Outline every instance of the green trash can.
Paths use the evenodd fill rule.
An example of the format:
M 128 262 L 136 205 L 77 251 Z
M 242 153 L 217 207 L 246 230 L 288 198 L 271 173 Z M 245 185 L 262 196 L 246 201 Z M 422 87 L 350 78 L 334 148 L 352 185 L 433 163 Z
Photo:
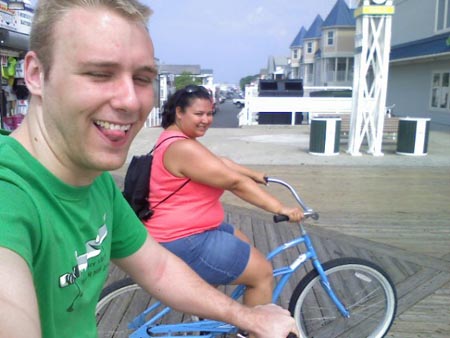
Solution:
M 339 154 L 340 140 L 341 118 L 329 117 L 331 118 L 312 118 L 310 126 L 310 134 L 309 153 L 315 155 L 325 155 L 323 156 L 337 155 Z
M 422 156 L 427 155 L 428 149 L 428 145 L 430 122 L 430 118 L 411 118 L 400 118 L 399 120 L 397 140 L 397 148 L 396 153 L 402 155 L 418 156 Z

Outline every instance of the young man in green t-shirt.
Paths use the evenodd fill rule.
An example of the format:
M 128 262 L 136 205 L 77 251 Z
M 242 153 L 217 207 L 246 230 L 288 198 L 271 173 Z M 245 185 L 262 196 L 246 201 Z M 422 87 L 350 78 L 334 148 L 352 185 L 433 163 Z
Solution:
M 134 0 L 40 0 L 37 5 L 30 40 L 30 50 L 25 57 L 25 81 L 31 95 L 28 114 L 19 128 L 9 136 L 0 136 L 0 337 L 96 338 L 95 306 L 108 272 L 110 258 L 149 292 L 169 305 L 202 316 L 229 322 L 251 332 L 255 337 L 276 338 L 286 336 L 289 331 L 298 332 L 288 312 L 272 304 L 250 309 L 241 305 L 202 281 L 183 263 L 147 236 L 144 228 L 123 198 L 108 172 L 123 166 L 132 140 L 143 125 L 153 106 L 153 82 L 157 74 L 152 43 L 146 27 L 151 10 Z

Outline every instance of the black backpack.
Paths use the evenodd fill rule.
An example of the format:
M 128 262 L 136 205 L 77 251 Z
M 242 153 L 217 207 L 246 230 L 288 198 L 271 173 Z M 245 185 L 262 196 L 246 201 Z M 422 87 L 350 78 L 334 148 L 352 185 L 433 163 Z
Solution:
M 123 195 L 137 215 L 142 220 L 147 220 L 153 215 L 154 211 L 150 206 L 149 199 L 148 201 L 152 159 L 153 161 L 153 151 L 157 149 L 162 143 L 171 138 L 187 138 L 183 136 L 172 136 L 163 140 L 158 144 L 154 146 L 150 152 L 144 155 L 139 155 L 133 156 L 125 176 Z M 153 208 L 155 208 L 181 189 L 185 185 L 191 180 L 187 179 L 182 185 L 156 204 Z

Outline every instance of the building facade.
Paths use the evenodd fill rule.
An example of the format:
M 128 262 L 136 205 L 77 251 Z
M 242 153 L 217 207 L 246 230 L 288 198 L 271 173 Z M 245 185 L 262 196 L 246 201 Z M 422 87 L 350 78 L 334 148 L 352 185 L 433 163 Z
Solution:
M 395 104 L 395 113 L 400 116 L 423 117 L 431 118 L 432 124 L 450 125 L 450 0 L 429 0 L 425 1 L 419 0 L 398 0 L 394 2 L 395 12 L 392 23 L 392 35 L 387 100 L 387 104 Z
M 351 86 L 353 81 L 355 26 L 355 20 L 353 14 L 353 10 L 350 9 L 345 0 L 338 0 L 324 21 L 321 16 L 317 15 L 310 27 L 306 30 L 302 27 L 292 43 L 290 47 L 291 53 L 291 78 L 302 79 L 305 86 Z

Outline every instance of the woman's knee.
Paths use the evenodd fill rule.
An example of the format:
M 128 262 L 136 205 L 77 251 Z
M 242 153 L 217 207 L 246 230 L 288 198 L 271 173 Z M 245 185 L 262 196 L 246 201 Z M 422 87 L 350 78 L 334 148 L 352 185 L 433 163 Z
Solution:
M 255 286 L 273 289 L 273 268 L 270 262 L 265 259 L 264 260 L 260 260 L 257 264 L 257 270 L 256 268 L 257 273 L 255 277 L 254 283 L 254 287 Z
M 262 285 L 260 284 L 272 285 L 273 281 L 273 269 L 271 264 L 256 248 L 252 248 L 247 266 L 240 278 L 238 278 L 237 282 L 247 284 L 245 285 L 251 286 Z
M 258 269 L 260 272 L 262 278 L 271 279 L 272 281 L 273 277 L 273 268 L 271 262 L 264 258 L 258 263 L 259 268 Z

